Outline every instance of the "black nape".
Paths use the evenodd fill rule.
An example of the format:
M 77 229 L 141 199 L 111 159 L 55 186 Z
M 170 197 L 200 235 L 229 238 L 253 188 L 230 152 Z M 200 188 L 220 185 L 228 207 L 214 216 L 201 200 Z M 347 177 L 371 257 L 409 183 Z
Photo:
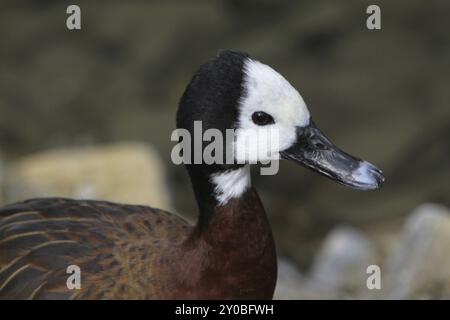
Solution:
M 220 130 L 224 138 L 226 137 L 226 129 L 235 129 L 235 124 L 239 116 L 239 102 L 244 92 L 243 83 L 245 62 L 249 55 L 242 52 L 230 50 L 224 50 L 219 52 L 217 56 L 200 66 L 187 86 L 180 100 L 176 120 L 177 128 L 189 130 L 191 137 L 191 150 L 194 150 L 194 121 L 202 121 L 202 131 L 213 128 Z M 214 195 L 214 186 L 210 181 L 210 176 L 215 173 L 243 166 L 235 164 L 230 165 L 224 164 L 194 164 L 194 152 L 191 152 L 190 164 L 186 164 L 191 180 L 201 216 L 205 216 L 217 205 Z M 202 145 L 202 155 L 204 149 L 209 142 L 204 141 Z M 226 151 L 229 146 L 224 146 L 224 163 Z
M 225 50 L 201 66 L 194 75 L 185 90 L 180 100 L 176 120 L 177 128 L 184 128 L 192 131 L 194 121 L 198 120 L 202 120 L 204 130 L 211 128 L 216 128 L 223 131 L 227 128 L 232 128 L 238 116 L 238 103 L 243 93 L 243 89 L 242 82 L 244 74 L 244 61 L 249 58 L 248 54 L 237 51 Z

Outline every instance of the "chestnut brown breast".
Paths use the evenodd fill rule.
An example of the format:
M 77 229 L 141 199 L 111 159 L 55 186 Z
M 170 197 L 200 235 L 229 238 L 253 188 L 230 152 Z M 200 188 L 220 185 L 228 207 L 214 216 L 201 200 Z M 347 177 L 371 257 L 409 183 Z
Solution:
M 30 200 L 0 208 L 0 298 L 5 299 L 165 299 L 202 298 L 207 299 L 230 298 L 272 298 L 276 275 L 276 260 L 272 236 L 261 203 L 253 189 L 241 200 L 230 201 L 225 207 L 218 207 L 206 226 L 194 227 L 181 218 L 165 211 L 142 206 L 123 205 L 106 202 L 63 199 L 59 198 Z M 81 271 L 81 289 L 68 289 L 66 282 L 70 275 L 66 271 L 69 265 L 78 265 Z

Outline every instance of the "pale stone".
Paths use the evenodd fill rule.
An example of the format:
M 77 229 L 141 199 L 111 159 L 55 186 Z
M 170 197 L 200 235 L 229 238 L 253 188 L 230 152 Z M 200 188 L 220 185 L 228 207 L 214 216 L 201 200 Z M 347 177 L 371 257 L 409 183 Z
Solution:
M 0 205 L 4 204 L 4 164 L 0 156 Z
M 42 197 L 68 197 L 88 199 L 100 199 L 123 203 L 150 205 L 154 207 L 168 209 L 172 208 L 166 182 L 165 169 L 158 154 L 151 146 L 137 143 L 122 143 L 102 146 L 73 148 L 69 148 L 47 151 L 20 159 L 11 164 L 8 169 L 6 194 L 8 202 L 19 201 L 27 198 Z
M 350 227 L 338 227 L 332 230 L 325 240 L 314 261 L 308 281 L 308 287 L 312 290 L 325 293 L 327 297 L 340 298 L 354 296 L 366 288 L 367 272 L 367 267 L 377 263 L 377 257 L 374 245 L 371 242 L 364 234 Z

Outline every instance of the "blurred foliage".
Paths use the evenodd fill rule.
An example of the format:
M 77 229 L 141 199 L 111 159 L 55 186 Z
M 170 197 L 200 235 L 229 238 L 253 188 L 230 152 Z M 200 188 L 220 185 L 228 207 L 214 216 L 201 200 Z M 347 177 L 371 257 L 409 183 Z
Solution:
M 365 28 L 366 10 L 371 1 L 352 0 L 344 1 L 319 0 L 313 1 L 238 0 L 158 1 L 75 1 L 82 7 L 82 31 L 68 31 L 65 26 L 67 1 L 51 1 L 4 0 L 0 5 L 0 153 L 9 161 L 38 150 L 66 146 L 126 140 L 144 141 L 153 144 L 161 153 L 166 163 L 175 205 L 180 212 L 194 214 L 195 205 L 186 172 L 170 163 L 170 134 L 174 127 L 174 118 L 178 100 L 195 69 L 222 48 L 238 48 L 280 71 L 302 94 L 319 126 L 343 149 L 375 163 L 386 172 L 387 182 L 380 192 L 360 193 L 345 189 L 294 165 L 282 162 L 280 174 L 272 177 L 254 177 L 270 216 L 281 254 L 287 254 L 300 263 L 305 264 L 317 242 L 331 226 L 344 222 L 368 228 L 396 221 L 420 203 L 433 200 L 450 206 L 450 106 L 449 76 L 450 72 L 450 1 L 440 1 L 376 1 L 382 11 L 382 31 L 370 31 Z M 310 245 L 297 251 L 298 244 L 307 241 Z

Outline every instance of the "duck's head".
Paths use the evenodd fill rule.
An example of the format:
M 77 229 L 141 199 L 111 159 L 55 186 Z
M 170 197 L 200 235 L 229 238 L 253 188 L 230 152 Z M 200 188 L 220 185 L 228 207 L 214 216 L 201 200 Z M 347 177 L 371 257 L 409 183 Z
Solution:
M 194 121 L 201 121 L 203 133 L 208 129 L 218 129 L 226 138 L 226 129 L 235 129 L 235 138 L 225 146 L 225 153 L 233 150 L 234 164 L 213 164 L 189 165 L 191 170 L 205 172 L 220 182 L 220 177 L 228 176 L 228 188 L 239 181 L 232 180 L 233 172 L 245 167 L 245 163 L 281 158 L 290 160 L 309 168 L 339 183 L 360 190 L 370 190 L 379 188 L 384 180 L 382 172 L 370 163 L 350 155 L 337 148 L 316 126 L 306 105 L 298 91 L 281 75 L 270 67 L 250 57 L 245 53 L 226 50 L 200 67 L 187 87 L 181 99 L 177 115 L 177 126 L 194 134 Z M 248 136 L 258 136 L 254 143 L 248 144 Z M 270 132 L 276 132 L 276 141 L 266 137 L 274 137 Z M 211 142 L 205 141 L 202 146 L 202 151 Z

